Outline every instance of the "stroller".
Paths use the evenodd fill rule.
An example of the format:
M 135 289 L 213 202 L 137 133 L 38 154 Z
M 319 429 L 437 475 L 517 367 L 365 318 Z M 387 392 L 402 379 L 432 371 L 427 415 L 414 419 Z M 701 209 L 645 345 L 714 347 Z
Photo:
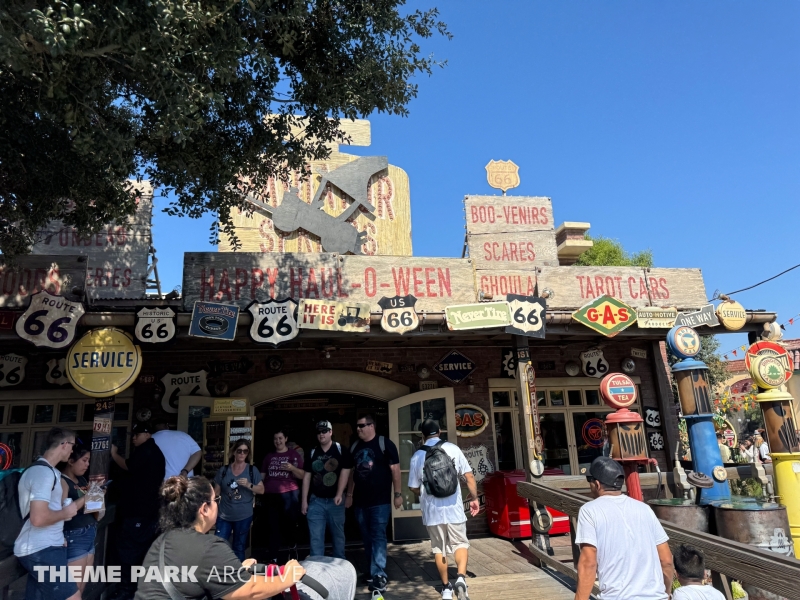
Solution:
M 300 563 L 306 571 L 299 583 L 293 586 L 283 594 L 284 600 L 353 600 L 356 591 L 357 575 L 354 567 L 348 561 L 336 558 L 316 556 L 308 558 Z M 276 565 L 264 565 L 258 564 L 254 572 L 270 575 L 283 568 Z

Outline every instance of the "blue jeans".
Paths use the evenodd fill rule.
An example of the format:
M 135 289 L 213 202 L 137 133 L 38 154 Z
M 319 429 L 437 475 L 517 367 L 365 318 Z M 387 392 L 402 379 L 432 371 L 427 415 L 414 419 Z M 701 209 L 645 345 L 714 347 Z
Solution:
M 311 495 L 308 507 L 307 516 L 310 538 L 310 548 L 312 556 L 324 556 L 325 550 L 325 537 L 326 525 L 330 529 L 333 546 L 333 557 L 345 559 L 345 536 L 344 532 L 345 512 L 345 505 L 344 500 L 338 507 L 334 502 L 334 498 L 321 498 Z
M 362 536 L 366 555 L 369 566 L 369 573 L 374 578 L 378 576 L 386 577 L 385 571 L 387 556 L 387 527 L 391 513 L 391 504 L 366 507 L 356 507 L 355 510 Z
M 85 527 L 74 529 L 65 529 L 64 534 L 67 541 L 67 558 L 70 563 L 91 555 L 95 555 L 95 541 L 97 530 L 96 525 L 90 525 Z
M 55 546 L 46 548 L 25 556 L 17 557 L 22 566 L 28 571 L 28 576 L 25 596 L 26 600 L 65 600 L 77 592 L 78 588 L 74 581 L 68 581 L 67 562 L 67 546 Z M 44 581 L 38 582 L 39 574 L 34 570 L 34 566 L 41 566 L 56 567 L 64 576 L 51 578 L 50 570 L 41 573 Z
M 252 514 L 250 517 L 237 521 L 231 522 L 218 518 L 216 524 L 216 535 L 228 542 L 232 533 L 233 537 L 231 545 L 234 553 L 240 561 L 244 561 L 247 538 L 253 518 Z

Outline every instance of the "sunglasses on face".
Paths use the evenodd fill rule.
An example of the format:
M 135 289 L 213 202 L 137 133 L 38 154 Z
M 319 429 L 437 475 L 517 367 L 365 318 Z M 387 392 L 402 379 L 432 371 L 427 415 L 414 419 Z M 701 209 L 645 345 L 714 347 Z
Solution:
M 357 428 L 361 429 L 371 425 L 373 425 L 373 423 L 357 423 Z
M 319 430 L 317 433 L 317 435 L 323 435 L 328 433 L 332 430 Z
M 244 448 L 239 448 L 241 449 L 236 449 L 235 452 L 237 454 L 245 454 L 245 455 L 249 454 L 249 450 Z

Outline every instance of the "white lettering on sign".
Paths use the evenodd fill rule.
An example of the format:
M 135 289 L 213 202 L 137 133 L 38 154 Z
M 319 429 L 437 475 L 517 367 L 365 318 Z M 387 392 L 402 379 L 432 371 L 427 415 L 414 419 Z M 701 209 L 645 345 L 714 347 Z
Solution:
M 32 296 L 30 305 L 18 320 L 16 324 L 17 335 L 39 347 L 62 348 L 69 346 L 75 337 L 77 323 L 85 311 L 83 305 L 79 302 L 71 302 L 60 296 L 53 295 L 44 290 Z
M 45 377 L 47 382 L 56 385 L 64 385 L 70 382 L 66 374 L 66 358 L 57 359 L 53 358 L 47 362 L 47 372 Z
M 249 333 L 252 340 L 258 343 L 269 344 L 276 347 L 280 344 L 294 339 L 299 334 L 299 329 L 297 313 L 298 305 L 293 299 L 285 299 L 278 301 L 269 300 L 265 303 L 254 302 L 247 307 L 253 318 Z
M 15 386 L 22 382 L 25 377 L 25 369 L 28 359 L 25 357 L 12 353 L 0 356 L 0 388 L 6 387 Z
M 162 400 L 162 407 L 164 411 L 171 413 L 178 413 L 178 404 L 180 396 L 210 396 L 207 386 L 207 371 L 202 370 L 197 372 L 186 372 L 179 374 L 173 374 L 169 373 L 161 378 L 165 391 Z
M 135 336 L 138 341 L 145 343 L 164 343 L 174 339 L 176 332 L 176 313 L 171 307 L 164 307 L 150 308 L 144 307 L 136 310 L 135 327 Z

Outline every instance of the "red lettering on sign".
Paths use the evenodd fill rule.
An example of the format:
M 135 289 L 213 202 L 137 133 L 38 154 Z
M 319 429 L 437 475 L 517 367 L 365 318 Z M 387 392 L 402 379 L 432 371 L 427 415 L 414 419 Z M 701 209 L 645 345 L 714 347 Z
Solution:
M 246 269 L 236 267 L 235 271 L 235 275 L 234 294 L 236 300 L 239 300 L 241 296 L 241 288 L 246 286 L 248 282 L 248 274 Z
M 598 295 L 602 295 L 605 293 L 604 288 L 603 276 L 595 276 L 595 293 Z
M 319 292 L 317 284 L 315 272 L 312 266 L 309 270 L 308 280 L 306 290 L 306 298 L 311 298 L 313 293 L 315 298 L 319 298 Z
M 298 299 L 303 297 L 303 291 L 302 287 L 303 283 L 303 269 L 290 267 L 290 297 Z
M 227 298 L 228 302 L 232 300 L 232 296 L 229 281 L 228 270 L 223 268 L 220 280 L 219 288 L 215 296 L 215 300 L 222 300 L 223 293 Z
M 418 298 L 424 297 L 424 292 L 420 288 L 423 282 L 418 276 L 418 273 L 421 273 L 423 269 L 420 267 L 414 267 L 412 270 L 413 275 L 414 289 L 414 295 Z
M 483 416 L 481 413 L 477 412 L 473 415 L 473 425 L 476 427 L 480 427 L 483 425 L 484 421 Z
M 200 299 L 202 300 L 206 300 L 206 291 L 208 291 L 208 299 L 210 300 L 214 293 L 214 286 L 215 272 L 214 268 L 209 268 L 209 274 L 207 277 L 205 268 L 203 268 L 201 272 Z
M 439 286 L 439 297 L 452 297 L 451 287 L 450 272 L 449 268 L 441 269 L 443 268 L 438 268 L 437 270 Z
M 620 322 L 627 322 L 629 318 L 629 314 L 627 309 L 622 307 L 618 309 L 618 317 Z
M 587 317 L 590 321 L 594 322 L 597 322 L 599 316 L 597 311 L 596 308 L 590 308 L 587 312 Z
M 636 279 L 633 277 L 629 277 L 628 280 L 629 293 L 631 298 L 634 299 L 638 299 L 638 295 L 634 288 L 634 283 L 635 285 Z
M 345 291 L 343 287 L 342 277 L 342 273 L 341 269 L 337 268 L 337 289 L 339 298 L 346 298 L 350 296 Z
M 659 278 L 659 280 L 662 290 L 662 294 L 661 299 L 669 299 L 670 295 L 670 293 L 667 286 L 667 282 L 665 278 Z
M 364 275 L 364 279 L 365 285 L 364 287 L 366 295 L 371 298 L 376 294 L 377 280 L 376 272 L 374 268 L 369 267 L 365 269 Z
M 323 268 L 321 274 L 321 278 L 322 296 L 326 298 L 332 298 L 334 295 L 334 278 L 331 269 L 327 269 Z
M 433 267 L 425 267 L 425 278 L 427 297 L 435 297 L 437 296 L 436 292 L 431 289 L 431 285 L 436 283 L 434 276 L 436 269 Z
M 616 326 L 616 322 L 615 318 L 614 313 L 611 306 L 606 305 L 604 311 L 602 324 L 605 325 L 609 323 Z

